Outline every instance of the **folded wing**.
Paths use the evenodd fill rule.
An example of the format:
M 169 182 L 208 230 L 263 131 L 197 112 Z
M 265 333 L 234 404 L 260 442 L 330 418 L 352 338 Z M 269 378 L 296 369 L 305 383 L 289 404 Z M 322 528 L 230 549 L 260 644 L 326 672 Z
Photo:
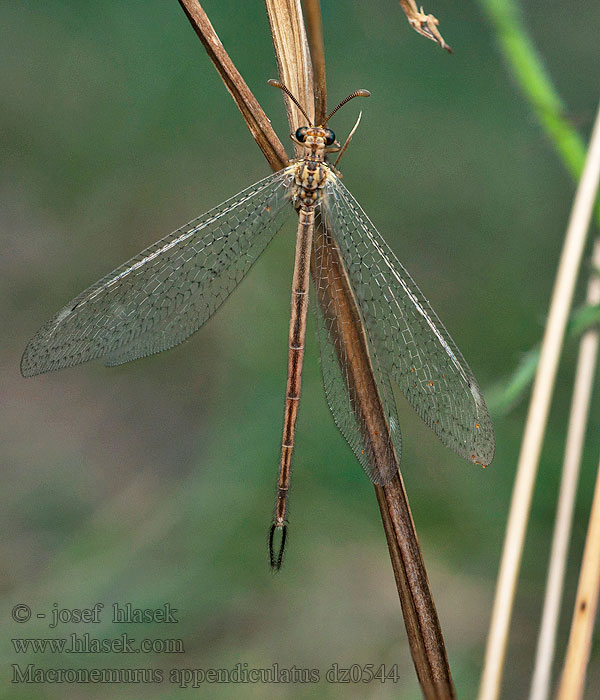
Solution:
M 376 356 L 370 352 L 370 369 L 376 384 L 364 387 L 365 376 L 360 370 L 364 338 L 357 324 L 348 323 L 349 308 L 352 302 L 352 293 L 343 272 L 337 264 L 337 247 L 327 227 L 327 220 L 319 206 L 317 213 L 312 265 L 312 273 L 315 290 L 313 305 L 316 313 L 322 376 L 327 401 L 337 426 L 372 482 L 382 485 L 388 482 L 397 471 L 397 462 L 401 455 L 401 437 L 393 395 L 387 375 L 382 371 Z M 375 423 L 382 408 L 390 430 Z
M 480 389 L 472 372 L 450 336 L 420 290 L 377 231 L 360 206 L 337 177 L 331 175 L 326 186 L 326 195 L 322 206 L 327 225 L 339 247 L 366 331 L 373 364 L 397 383 L 405 396 L 425 422 L 445 444 L 470 461 L 486 465 L 491 462 L 495 449 L 495 439 L 491 420 Z

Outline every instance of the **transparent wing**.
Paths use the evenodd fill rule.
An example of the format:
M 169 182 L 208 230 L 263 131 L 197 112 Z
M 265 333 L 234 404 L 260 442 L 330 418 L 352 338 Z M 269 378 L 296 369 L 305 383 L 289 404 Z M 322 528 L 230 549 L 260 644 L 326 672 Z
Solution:
M 401 454 L 401 438 L 395 404 L 388 378 L 381 370 L 376 356 L 371 352 L 371 363 L 379 394 L 391 431 L 393 447 L 382 432 L 377 444 L 372 443 L 368 436 L 374 432 L 367 429 L 366 418 L 362 413 L 360 403 L 357 399 L 357 383 L 361 379 L 352 375 L 352 366 L 345 349 L 354 347 L 358 341 L 351 335 L 355 330 L 343 322 L 343 312 L 341 308 L 345 301 L 344 291 L 346 287 L 332 259 L 332 240 L 318 206 L 316 215 L 312 273 L 315 290 L 313 305 L 317 319 L 317 333 L 319 341 L 323 382 L 328 404 L 337 426 L 372 482 L 379 484 L 386 484 L 398 470 L 394 450 L 399 461 Z
M 260 181 L 149 247 L 80 294 L 41 328 L 28 344 L 21 362 L 22 375 L 30 376 L 67 367 L 104 356 L 107 364 L 119 364 L 173 347 L 191 335 L 213 314 L 242 279 L 292 211 L 287 194 L 290 177 L 285 169 Z
M 492 424 L 480 389 L 467 363 L 426 299 L 408 273 L 394 255 L 359 205 L 339 179 L 332 174 L 327 183 L 323 206 L 324 214 L 341 252 L 366 330 L 375 361 L 397 383 L 408 400 L 428 426 L 438 435 L 442 442 L 470 461 L 486 465 L 491 462 L 496 447 Z

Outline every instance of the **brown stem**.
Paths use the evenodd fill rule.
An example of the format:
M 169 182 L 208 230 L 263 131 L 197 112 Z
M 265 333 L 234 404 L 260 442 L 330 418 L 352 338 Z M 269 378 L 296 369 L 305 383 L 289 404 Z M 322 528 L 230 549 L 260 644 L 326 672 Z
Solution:
M 414 0 L 399 0 L 401 6 L 406 15 L 410 25 L 418 33 L 437 43 L 449 53 L 453 53 L 452 48 L 445 42 L 438 29 L 439 21 L 431 14 L 424 13 L 423 8 L 419 8 Z
M 442 633 L 430 588 L 400 470 L 391 482 L 382 487 L 374 486 L 380 510 L 414 664 L 425 698 L 454 698 L 455 694 Z M 395 454 L 389 427 L 373 373 L 368 347 L 357 306 L 343 262 L 334 241 L 326 237 L 321 228 L 315 232 L 314 249 L 323 250 L 320 261 L 322 278 L 330 283 L 318 285 L 318 300 L 322 308 L 338 315 L 337 327 L 344 331 L 335 338 L 334 347 L 345 363 L 358 425 L 363 427 L 365 443 L 375 446 L 382 443 L 381 435 L 386 435 L 387 450 L 372 450 L 373 460 L 378 460 L 383 455 Z M 319 0 L 305 0 L 307 30 L 314 64 L 323 64 L 318 70 L 314 69 L 316 98 L 320 95 L 326 95 L 324 53 Z M 374 465 L 374 473 L 384 473 L 386 464 Z M 325 118 L 327 109 L 324 102 L 321 106 Z M 317 101 L 317 120 L 319 120 L 319 106 Z
M 431 592 L 400 470 L 386 486 L 374 486 L 380 510 L 414 664 L 425 698 L 437 700 L 455 698 L 455 694 L 440 626 Z M 357 421 L 362 428 L 364 442 L 374 447 L 371 451 L 374 473 L 384 473 L 387 466 L 386 455 L 395 454 L 389 427 L 374 376 L 366 339 L 352 290 L 337 246 L 320 227 L 315 230 L 314 250 L 319 250 L 319 259 L 321 283 L 317 287 L 318 301 L 325 314 L 337 314 L 336 327 L 342 330 L 332 340 L 338 356 L 343 359 Z
M 413 661 L 426 700 L 448 700 L 456 697 L 448 664 L 444 643 L 401 476 L 399 472 L 385 487 L 375 487 L 406 627 Z M 366 441 L 373 445 L 382 444 L 381 435 L 392 446 L 390 431 L 373 374 L 367 343 L 356 303 L 338 248 L 332 239 L 322 240 L 326 233 L 320 228 L 316 228 L 314 247 L 324 251 L 320 263 L 323 275 L 333 283 L 319 286 L 319 302 L 323 308 L 334 309 L 338 316 L 338 327 L 345 329 L 338 341 L 343 344 L 335 349 L 344 356 L 348 366 L 349 382 Z M 312 81 L 311 57 L 308 49 L 299 0 L 265 0 L 280 72 L 280 78 L 301 101 L 312 119 L 315 108 Z M 269 122 L 220 43 L 208 19 L 196 0 L 179 0 L 192 24 L 239 107 L 252 133 L 274 170 L 282 167 L 281 144 L 271 128 L 266 129 L 263 119 Z M 326 109 L 325 68 L 319 0 L 305 0 L 311 49 L 315 52 L 316 106 L 317 122 Z M 303 120 L 297 109 L 288 101 L 288 117 L 293 131 Z M 259 134 L 269 146 L 265 148 L 257 137 L 255 125 L 260 125 Z M 374 460 L 378 459 L 378 450 L 373 450 Z M 241 105 L 237 95 L 245 95 Z
M 308 37 L 308 41 L 313 70 L 315 110 L 315 120 L 317 124 L 323 124 L 327 116 L 327 104 L 326 81 L 325 59 L 321 13 L 320 0 L 304 0 L 303 4 Z
M 288 157 L 284 148 L 261 107 L 228 55 L 201 5 L 195 0 L 178 0 L 190 22 L 238 107 L 253 137 L 265 156 L 272 168 L 276 171 L 288 164 Z
M 313 77 L 304 24 L 299 6 L 299 0 L 265 0 L 266 7 L 270 25 L 272 38 L 279 71 L 279 78 L 298 100 L 305 110 L 311 121 L 315 123 Z M 306 125 L 304 117 L 290 99 L 286 96 L 285 101 L 290 128 L 293 132 L 300 126 Z M 297 145 L 297 156 L 301 152 Z

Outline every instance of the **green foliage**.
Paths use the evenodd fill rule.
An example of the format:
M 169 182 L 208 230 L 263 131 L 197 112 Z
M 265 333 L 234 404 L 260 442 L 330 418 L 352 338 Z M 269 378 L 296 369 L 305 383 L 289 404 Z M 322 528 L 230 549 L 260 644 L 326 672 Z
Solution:
M 525 97 L 572 177 L 578 181 L 583 170 L 586 152 L 586 144 L 580 135 L 567 118 L 565 108 L 554 83 L 547 71 L 542 57 L 536 48 L 527 30 L 519 4 L 517 0 L 478 0 L 492 21 L 496 36 L 506 61 Z M 597 220 L 600 224 L 600 204 L 596 210 Z
M 488 392 L 488 404 L 492 413 L 505 415 L 523 399 L 533 381 L 540 357 L 540 348 L 539 344 L 524 353 L 512 375 L 502 381 Z M 577 340 L 586 330 L 600 325 L 600 305 L 587 305 L 573 312 L 569 321 L 566 337 L 570 340 Z

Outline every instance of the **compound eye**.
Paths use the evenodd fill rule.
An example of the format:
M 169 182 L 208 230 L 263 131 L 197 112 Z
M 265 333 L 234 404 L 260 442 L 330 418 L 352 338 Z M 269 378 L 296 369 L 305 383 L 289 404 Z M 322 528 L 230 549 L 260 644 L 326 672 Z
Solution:
M 329 146 L 333 145 L 335 141 L 335 135 L 333 131 L 329 129 L 325 129 L 326 141 L 326 145 Z
M 295 133 L 295 137 L 299 142 L 304 143 L 305 141 L 308 129 L 307 127 L 301 127 L 297 129 Z

